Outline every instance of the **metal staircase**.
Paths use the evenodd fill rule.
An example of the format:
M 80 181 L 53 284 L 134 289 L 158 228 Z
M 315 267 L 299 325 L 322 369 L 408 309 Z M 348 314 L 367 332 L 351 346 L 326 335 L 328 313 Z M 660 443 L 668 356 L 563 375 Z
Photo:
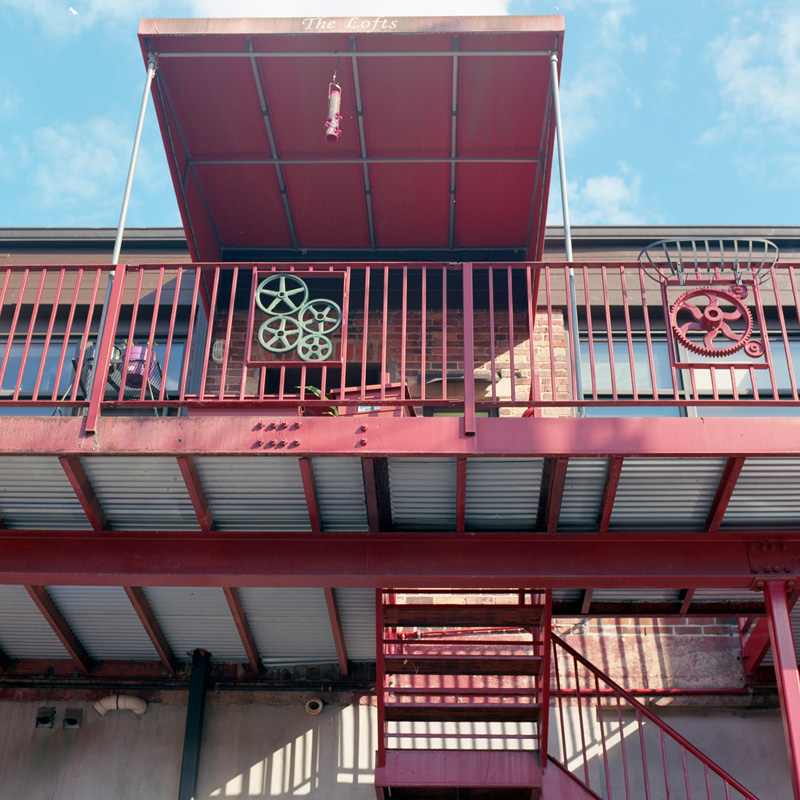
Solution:
M 376 592 L 378 741 L 375 781 L 378 800 L 631 800 L 758 800 L 749 791 L 562 640 L 550 634 L 551 593 L 533 590 L 397 590 Z M 548 721 L 554 728 L 548 754 Z
M 540 744 L 546 740 L 546 718 L 541 711 L 548 706 L 549 670 L 550 593 L 527 590 L 503 590 L 383 591 L 377 595 L 379 743 L 376 770 L 376 787 L 379 798 L 455 798 L 465 800 L 487 797 L 503 800 L 541 796 Z

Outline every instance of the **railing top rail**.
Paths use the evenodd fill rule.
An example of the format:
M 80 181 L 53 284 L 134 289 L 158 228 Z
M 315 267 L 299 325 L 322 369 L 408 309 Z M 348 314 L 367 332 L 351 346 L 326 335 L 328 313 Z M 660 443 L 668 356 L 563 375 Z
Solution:
M 128 270 L 158 271 L 162 269 L 168 270 L 221 269 L 227 270 L 256 268 L 261 271 L 289 272 L 294 271 L 333 272 L 349 269 L 357 271 L 367 269 L 403 269 L 445 269 L 459 271 L 464 263 L 471 263 L 473 270 L 503 269 L 522 270 L 530 268 L 534 270 L 575 268 L 593 270 L 607 269 L 648 270 L 648 266 L 630 257 L 587 260 L 506 261 L 490 262 L 403 261 L 343 261 L 271 262 L 266 261 L 214 262 L 157 262 L 137 263 L 133 261 L 123 262 Z M 112 272 L 117 268 L 110 264 L 62 264 L 44 263 L 40 264 L 7 264 L 0 267 L 0 273 L 8 270 L 19 272 L 26 270 L 33 272 L 45 270 L 56 273 L 62 270 L 69 272 L 93 270 Z M 800 262 L 788 261 L 774 264 L 773 270 L 786 271 L 800 267 Z M 728 269 L 734 267 L 736 262 L 732 260 L 718 261 L 712 262 L 712 266 Z M 747 278 L 750 268 L 744 267 L 743 273 Z M 766 275 L 758 274 L 758 280 L 763 281 Z M 754 274 L 758 267 L 752 267 Z
M 712 771 L 748 800 L 758 800 L 758 798 L 727 773 L 659 717 L 652 712 L 632 695 L 609 677 L 558 636 L 551 634 L 552 642 L 564 650 L 597 678 L 610 687 L 619 697 L 623 698 L 643 716 L 651 721 L 684 748 L 697 758 Z

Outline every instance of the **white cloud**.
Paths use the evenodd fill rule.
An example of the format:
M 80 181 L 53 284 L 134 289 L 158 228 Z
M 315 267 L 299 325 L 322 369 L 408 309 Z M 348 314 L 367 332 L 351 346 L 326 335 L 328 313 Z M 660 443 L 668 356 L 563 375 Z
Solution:
M 793 3 L 730 19 L 726 32 L 710 43 L 708 51 L 718 83 L 720 98 L 723 105 L 716 124 L 707 130 L 702 139 L 706 144 L 728 139 L 757 138 L 761 132 L 769 131 L 771 137 L 780 134 L 797 136 L 800 132 L 800 12 Z
M 54 210 L 61 224 L 70 224 L 74 221 L 83 224 L 113 225 L 117 222 L 131 153 L 133 133 L 111 117 L 99 117 L 80 124 L 62 123 L 57 128 L 48 126 L 37 129 L 30 139 L 26 150 L 19 149 L 18 154 L 31 171 L 35 203 L 38 207 Z M 139 154 L 134 191 L 143 199 L 143 186 L 149 191 L 167 191 L 168 183 L 160 164 L 156 164 L 147 149 L 143 147 Z
M 117 23 L 123 20 L 131 20 L 135 23 L 139 16 L 156 13 L 166 5 L 156 0 L 76 0 L 72 6 L 78 14 L 71 13 L 69 3 L 62 0 L 2 0 L 2 3 L 14 9 L 24 16 L 41 24 L 43 30 L 50 35 L 72 35 L 77 34 L 98 24 L 109 23 Z
M 135 24 L 139 17 L 300 17 L 310 15 L 333 16 L 368 15 L 435 16 L 502 15 L 508 13 L 509 0 L 385 0 L 376 8 L 375 0 L 299 0 L 289 5 L 276 3 L 271 0 L 77 0 L 72 6 L 78 14 L 71 13 L 69 4 L 61 0 L 0 0 L 0 5 L 7 5 L 40 25 L 50 35 L 66 35 L 77 34 L 101 24 Z
M 625 163 L 619 163 L 617 174 L 596 175 L 578 182 L 568 181 L 570 220 L 573 225 L 629 225 L 652 224 L 658 222 L 657 213 L 647 204 L 642 196 L 642 180 L 640 174 L 631 170 Z M 552 182 L 551 195 L 549 203 L 548 224 L 562 224 L 560 192 L 558 180 Z
M 568 148 L 588 139 L 599 128 L 604 107 L 603 100 L 614 93 L 625 80 L 620 58 L 627 49 L 640 56 L 646 51 L 647 39 L 643 34 L 635 36 L 628 34 L 625 29 L 626 21 L 635 11 L 632 0 L 564 0 L 560 7 L 568 16 L 570 12 L 591 18 L 593 34 L 580 53 L 580 62 L 569 81 L 564 83 L 561 90 L 563 110 L 565 143 Z
M 439 16 L 502 15 L 508 13 L 508 0 L 385 0 L 378 4 L 371 0 L 296 0 L 288 8 L 266 0 L 190 0 L 192 15 L 200 17 L 300 17 L 308 15 L 333 16 L 369 15 L 424 16 Z

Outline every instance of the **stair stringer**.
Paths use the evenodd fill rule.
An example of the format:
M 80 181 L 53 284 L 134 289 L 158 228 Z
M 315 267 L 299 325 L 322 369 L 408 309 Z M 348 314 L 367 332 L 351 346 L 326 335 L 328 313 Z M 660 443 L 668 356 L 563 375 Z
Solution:
M 603 800 L 592 791 L 576 777 L 569 772 L 556 761 L 548 759 L 547 767 L 542 774 L 541 800 Z

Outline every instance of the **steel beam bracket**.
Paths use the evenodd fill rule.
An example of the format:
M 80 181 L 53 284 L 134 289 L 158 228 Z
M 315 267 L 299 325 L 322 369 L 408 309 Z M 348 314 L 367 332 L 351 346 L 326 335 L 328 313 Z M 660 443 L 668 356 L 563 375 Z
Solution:
M 769 578 L 776 578 L 795 573 L 797 558 L 794 544 L 787 542 L 765 542 L 750 542 L 747 546 L 747 553 L 751 574 Z

